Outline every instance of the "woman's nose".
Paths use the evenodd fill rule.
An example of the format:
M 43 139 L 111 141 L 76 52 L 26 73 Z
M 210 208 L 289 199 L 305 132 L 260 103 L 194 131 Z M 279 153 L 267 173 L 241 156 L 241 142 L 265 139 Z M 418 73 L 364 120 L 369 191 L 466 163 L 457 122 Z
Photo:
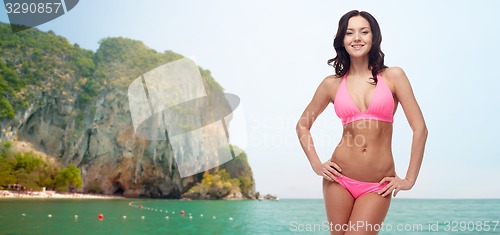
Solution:
M 360 34 L 359 33 L 355 33 L 354 41 L 355 40 L 356 41 L 360 41 Z

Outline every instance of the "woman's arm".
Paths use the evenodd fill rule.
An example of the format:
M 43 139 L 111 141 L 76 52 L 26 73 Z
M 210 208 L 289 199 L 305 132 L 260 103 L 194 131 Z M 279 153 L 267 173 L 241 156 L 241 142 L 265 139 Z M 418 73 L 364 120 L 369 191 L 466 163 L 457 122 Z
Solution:
M 428 131 L 420 108 L 414 96 L 413 91 L 407 77 L 402 69 L 396 68 L 397 79 L 395 79 L 395 87 L 396 95 L 403 108 L 406 117 L 413 132 L 412 144 L 411 148 L 410 161 L 406 176 L 405 178 L 411 182 L 412 186 L 416 182 L 423 158 L 426 140 L 427 139 Z
M 395 177 L 385 177 L 380 183 L 387 181 L 392 181 L 382 191 L 384 197 L 394 190 L 394 197 L 399 190 L 408 190 L 412 188 L 416 181 L 422 163 L 428 131 L 420 108 L 414 96 L 413 90 L 407 77 L 402 69 L 397 67 L 394 67 L 387 69 L 386 74 L 392 81 L 397 99 L 399 100 L 404 111 L 405 115 L 412 130 L 413 134 L 409 166 L 406 175 L 404 179 L 394 180 Z
M 313 139 L 310 132 L 311 127 L 316 119 L 325 109 L 331 100 L 331 95 L 330 94 L 334 86 L 332 77 L 327 77 L 322 82 L 317 89 L 311 101 L 302 114 L 296 126 L 296 131 L 301 145 L 315 173 L 331 181 L 337 181 L 333 175 L 340 175 L 339 171 L 341 171 L 340 167 L 336 164 L 330 161 L 323 163 L 321 162 L 315 149 Z M 337 170 L 333 169 L 334 166 Z

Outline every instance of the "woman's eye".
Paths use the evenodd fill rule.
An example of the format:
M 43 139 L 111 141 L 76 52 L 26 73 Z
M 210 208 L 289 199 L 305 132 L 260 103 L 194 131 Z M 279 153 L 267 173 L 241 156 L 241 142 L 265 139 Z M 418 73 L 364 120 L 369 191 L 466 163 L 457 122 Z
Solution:
M 363 34 L 368 34 L 369 32 L 368 31 L 364 31 L 364 32 L 361 33 Z
M 347 32 L 346 35 L 352 35 L 352 32 Z

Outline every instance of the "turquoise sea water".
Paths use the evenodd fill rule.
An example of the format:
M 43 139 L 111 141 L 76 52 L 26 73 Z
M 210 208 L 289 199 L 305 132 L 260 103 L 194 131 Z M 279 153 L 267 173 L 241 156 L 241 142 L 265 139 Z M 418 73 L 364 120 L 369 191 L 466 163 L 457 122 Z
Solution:
M 329 234 L 322 199 L 283 199 L 279 201 L 188 201 L 166 200 L 111 199 L 107 200 L 43 199 L 0 199 L 0 234 L 129 234 L 133 235 L 146 234 L 307 234 Z M 500 234 L 500 200 L 447 200 L 393 199 L 389 213 L 379 234 Z M 98 220 L 98 214 L 103 214 L 104 220 Z

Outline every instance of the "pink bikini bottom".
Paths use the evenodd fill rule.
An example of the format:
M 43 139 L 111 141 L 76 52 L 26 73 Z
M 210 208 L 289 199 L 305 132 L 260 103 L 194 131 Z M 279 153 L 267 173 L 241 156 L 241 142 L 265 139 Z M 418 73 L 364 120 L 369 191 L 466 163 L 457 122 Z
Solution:
M 346 176 L 341 176 L 343 177 L 337 177 L 338 180 L 340 185 L 341 185 L 350 192 L 350 193 L 355 199 L 367 193 L 374 192 L 376 192 L 384 188 L 389 182 L 385 182 L 382 184 L 377 183 L 379 182 L 365 182 L 352 179 Z

